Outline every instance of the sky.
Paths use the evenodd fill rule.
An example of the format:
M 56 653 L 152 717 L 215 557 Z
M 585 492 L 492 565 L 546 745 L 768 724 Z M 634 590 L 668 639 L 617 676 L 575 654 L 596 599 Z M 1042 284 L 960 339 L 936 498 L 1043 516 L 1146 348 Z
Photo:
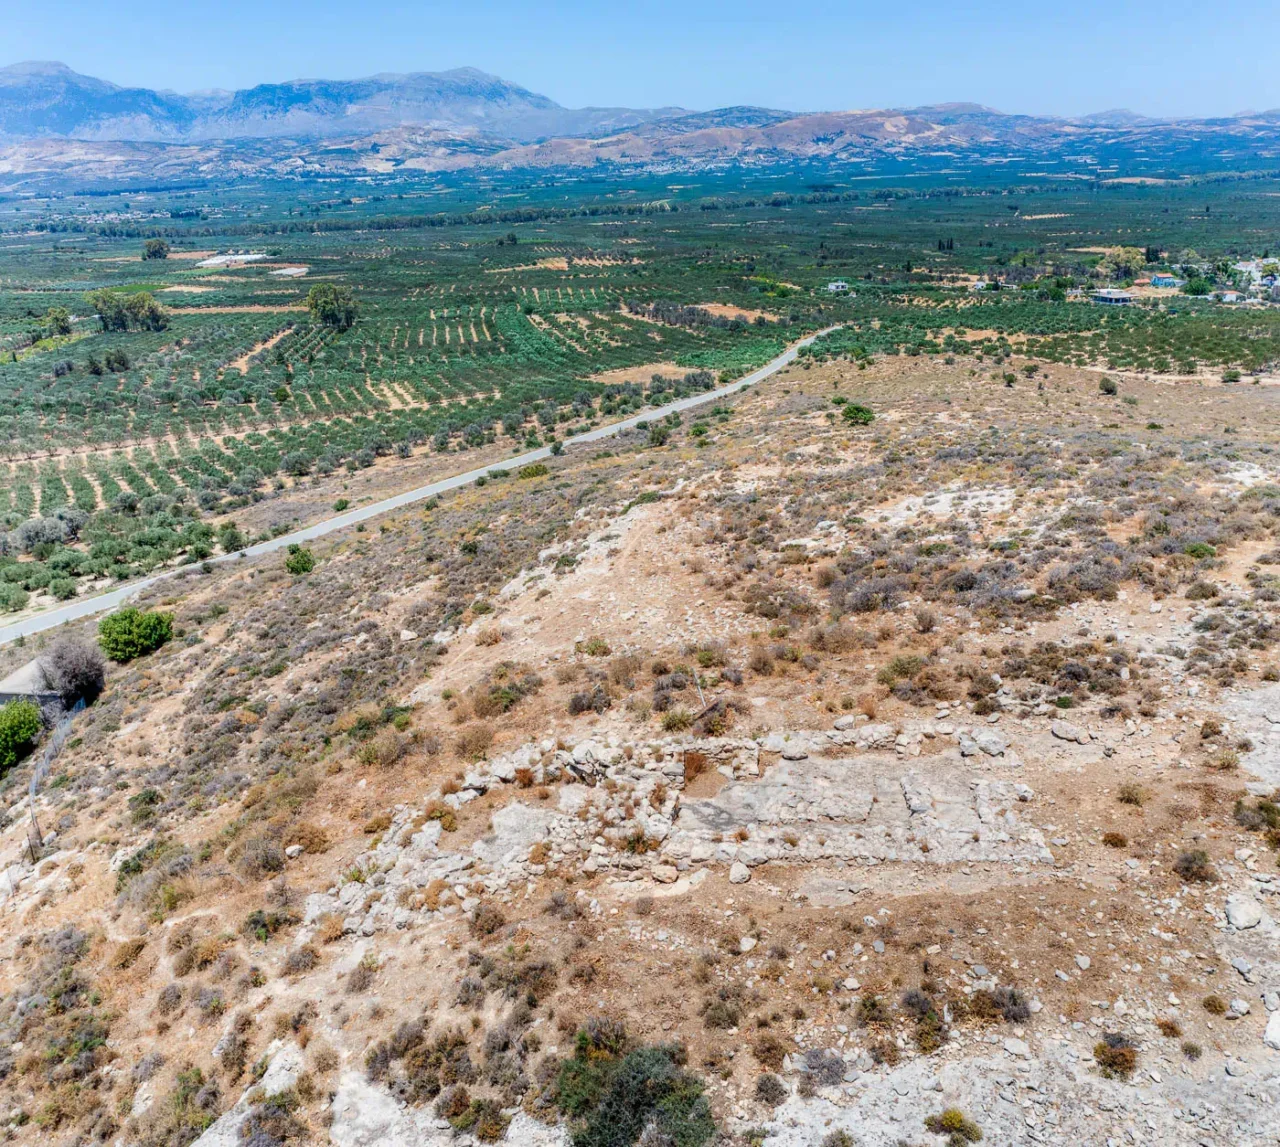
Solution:
M 1151 115 L 1218 115 L 1280 107 L 1280 70 L 1267 64 L 1280 29 L 1280 4 L 1246 0 L 1226 5 L 1167 0 L 1072 0 L 1068 3 L 917 0 L 913 3 L 814 0 L 802 5 L 754 0 L 683 2 L 475 0 L 445 4 L 363 3 L 335 0 L 45 0 L 37 5 L 8 0 L 0 17 L 0 64 L 34 59 L 62 61 L 76 70 L 124 85 L 177 89 L 237 88 L 294 78 L 355 78 L 379 72 L 430 71 L 473 65 L 571 106 L 680 106 L 698 110 L 744 103 L 798 111 L 907 106 L 969 100 L 1009 112 L 1074 115 L 1123 107 Z

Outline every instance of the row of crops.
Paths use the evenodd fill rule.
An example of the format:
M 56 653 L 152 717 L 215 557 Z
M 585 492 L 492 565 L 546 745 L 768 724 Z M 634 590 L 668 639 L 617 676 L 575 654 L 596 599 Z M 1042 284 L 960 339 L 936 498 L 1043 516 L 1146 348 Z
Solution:
M 717 377 L 705 370 L 591 391 L 582 389 L 563 401 L 541 400 L 500 414 L 496 408 L 470 410 L 468 418 L 433 428 L 425 424 L 423 411 L 392 412 L 389 418 L 357 417 L 319 426 L 282 428 L 236 437 L 185 440 L 84 458 L 73 456 L 12 465 L 0 486 L 0 522 L 9 532 L 0 534 L 0 610 L 20 610 L 39 592 L 64 600 L 103 580 L 125 580 L 177 562 L 198 562 L 218 550 L 231 553 L 260 538 L 247 538 L 227 519 L 216 531 L 205 520 L 208 513 L 226 514 L 264 497 L 271 485 L 305 480 L 311 474 L 368 468 L 380 458 L 430 441 L 432 449 L 461 451 L 506 439 L 533 445 L 566 428 L 588 425 L 600 414 L 620 416 L 713 388 Z
M 816 358 L 845 355 L 860 359 L 880 354 L 932 354 L 958 352 L 993 354 L 1017 352 L 1072 366 L 1104 365 L 1115 369 L 1191 373 L 1200 365 L 1233 367 L 1254 372 L 1280 361 L 1280 311 L 1268 309 L 1231 310 L 1218 305 L 1179 300 L 1172 308 L 1139 306 L 1104 311 L 1087 303 L 1039 301 L 1016 296 L 1011 299 L 964 300 L 919 307 L 888 302 L 867 306 L 840 331 L 824 338 L 807 353 Z

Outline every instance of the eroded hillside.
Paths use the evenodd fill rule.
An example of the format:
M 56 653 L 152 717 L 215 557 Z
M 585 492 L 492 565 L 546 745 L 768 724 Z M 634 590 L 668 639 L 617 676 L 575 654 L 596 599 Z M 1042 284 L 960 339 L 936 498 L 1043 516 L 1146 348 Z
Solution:
M 1280 938 L 1274 918 L 1280 748 L 1278 391 L 1270 386 L 1172 385 L 1126 378 L 1107 396 L 1091 370 L 904 358 L 810 362 L 662 434 L 643 431 L 395 514 L 317 545 L 313 571 L 291 576 L 278 556 L 169 579 L 144 604 L 175 613 L 173 641 L 109 673 L 104 694 L 81 715 L 34 803 L 44 849 L 29 848 L 28 760 L 7 774 L 0 862 L 0 1114 L 12 1142 L 428 1144 L 496 1140 L 525 1144 L 817 1147 L 941 1143 L 1272 1143 L 1280 1043 Z M 297 496 L 329 500 L 341 479 L 317 478 Z M 41 652 L 33 643 L 3 652 L 10 668 Z M 869 426 L 844 417 L 850 402 L 877 412 Z

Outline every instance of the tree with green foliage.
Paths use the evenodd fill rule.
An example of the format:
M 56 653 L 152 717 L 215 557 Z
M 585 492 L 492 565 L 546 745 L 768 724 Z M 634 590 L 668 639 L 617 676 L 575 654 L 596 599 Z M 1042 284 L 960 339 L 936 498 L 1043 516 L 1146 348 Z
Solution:
M 0 708 L 0 776 L 12 768 L 31 748 L 42 727 L 41 711 L 35 703 L 24 701 L 14 701 Z
M 142 259 L 145 261 L 150 260 L 166 260 L 171 250 L 168 242 L 160 238 L 152 238 L 146 240 L 143 245 Z
M 244 549 L 247 543 L 246 538 L 234 522 L 228 521 L 223 523 L 218 527 L 217 534 L 219 543 L 225 553 L 232 553 Z
M 869 408 L 860 404 L 850 402 L 843 405 L 842 418 L 851 425 L 867 425 L 875 421 L 875 413 Z
M 48 336 L 53 337 L 66 336 L 72 334 L 72 324 L 70 314 L 66 307 L 52 306 L 47 311 L 44 320 L 44 327 Z
M 357 304 L 350 288 L 328 283 L 316 283 L 309 291 L 307 297 L 307 307 L 314 321 L 326 326 L 340 330 L 347 330 L 354 324 L 357 313 Z
M 98 315 L 103 331 L 124 331 L 135 329 L 158 331 L 166 329 L 168 322 L 168 312 L 160 306 L 149 292 L 141 291 L 131 293 L 111 288 L 103 288 L 88 293 L 85 298 Z
M 297 544 L 289 544 L 285 561 L 285 567 L 288 572 L 296 576 L 304 575 L 312 571 L 315 565 L 315 558 L 311 551 Z
M 153 652 L 173 637 L 173 614 L 156 611 L 143 611 L 130 607 L 103 618 L 99 624 L 99 643 L 104 653 L 115 662 L 122 663 Z
M 1098 265 L 1098 273 L 1105 278 L 1114 278 L 1122 280 L 1132 280 L 1145 266 L 1148 261 L 1144 250 L 1136 247 L 1121 247 L 1110 251 Z

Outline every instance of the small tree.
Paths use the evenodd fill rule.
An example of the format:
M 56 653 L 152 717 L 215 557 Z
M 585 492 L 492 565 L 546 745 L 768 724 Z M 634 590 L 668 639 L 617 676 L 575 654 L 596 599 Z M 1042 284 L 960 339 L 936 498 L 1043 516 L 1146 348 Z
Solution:
M 105 683 L 105 660 L 101 651 L 96 645 L 77 637 L 67 636 L 61 638 L 40 658 L 39 666 L 49 687 L 59 693 L 65 703 L 69 705 L 82 698 L 89 704 L 101 693 Z
M 1104 376 L 1099 384 L 1099 390 L 1103 395 L 1114 396 L 1118 393 L 1118 386 L 1115 380 L 1108 376 Z
M 226 553 L 236 552 L 245 548 L 246 540 L 243 534 L 234 522 L 227 521 L 221 524 L 217 530 L 219 543 Z
M 66 336 L 72 334 L 72 326 L 70 314 L 65 307 L 53 306 L 46 313 L 44 323 L 48 336 Z
M 170 245 L 163 238 L 152 238 L 145 241 L 143 245 L 142 260 L 166 260 L 170 252 Z
M 99 623 L 99 644 L 104 652 L 111 660 L 122 663 L 153 652 L 173 637 L 173 614 L 154 611 L 143 611 L 130 607 L 108 616 Z
M 39 708 L 31 702 L 15 701 L 0 708 L 0 776 L 12 768 L 30 748 L 41 729 L 42 722 Z
M 288 572 L 296 576 L 304 575 L 312 571 L 315 565 L 315 558 L 311 551 L 297 544 L 289 544 L 284 566 Z
M 311 288 L 307 297 L 307 306 L 313 320 L 326 326 L 342 330 L 349 329 L 354 323 L 357 312 L 357 305 L 352 292 L 349 288 L 327 283 L 318 283 Z
M 874 421 L 876 416 L 870 408 L 857 403 L 848 402 L 843 405 L 842 418 L 851 425 L 869 425 Z

